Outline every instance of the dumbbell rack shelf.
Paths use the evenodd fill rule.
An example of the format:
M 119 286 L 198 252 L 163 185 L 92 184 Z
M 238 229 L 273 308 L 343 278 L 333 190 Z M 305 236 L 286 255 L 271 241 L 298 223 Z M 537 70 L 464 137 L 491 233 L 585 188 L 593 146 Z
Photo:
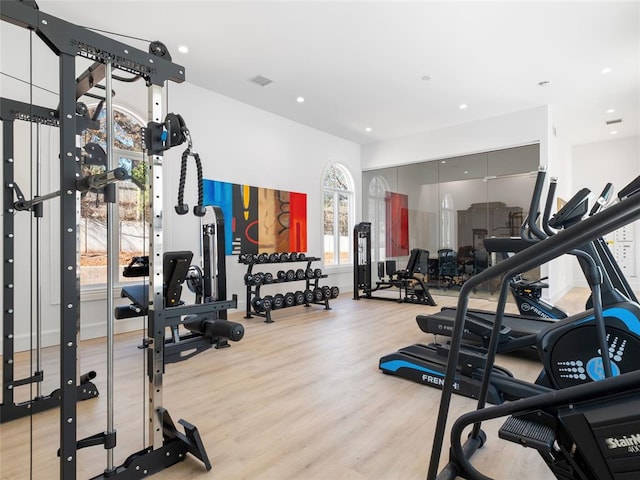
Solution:
M 310 279 L 306 274 L 312 267 L 312 263 L 322 259 L 315 257 L 306 257 L 302 259 L 279 261 L 258 261 L 256 256 L 254 260 L 247 264 L 247 271 L 245 275 L 246 295 L 246 312 L 245 319 L 249 319 L 257 316 L 265 318 L 265 323 L 274 323 L 271 316 L 272 310 L 297 306 L 302 306 L 309 307 L 313 304 L 324 306 L 325 310 L 330 310 L 329 299 L 325 297 L 320 300 L 314 295 L 312 299 L 306 296 L 303 303 L 294 303 L 291 305 L 287 305 L 283 302 L 282 306 L 259 311 L 254 307 L 254 300 L 262 298 L 260 293 L 261 287 L 279 284 L 299 282 L 305 282 L 305 291 L 315 292 L 320 288 L 319 283 L 321 279 L 328 278 L 327 274 L 315 275 Z M 274 274 L 272 281 L 255 284 L 251 281 L 254 267 L 260 267 L 270 265 L 280 265 L 284 267 L 296 263 L 306 263 L 305 274 L 305 278 L 278 278 Z

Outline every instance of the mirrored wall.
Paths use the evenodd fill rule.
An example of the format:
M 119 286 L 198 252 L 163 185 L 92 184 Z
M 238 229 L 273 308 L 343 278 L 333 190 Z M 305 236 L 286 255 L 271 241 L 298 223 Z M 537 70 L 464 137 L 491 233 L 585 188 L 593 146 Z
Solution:
M 383 272 L 376 265 L 394 259 L 398 269 L 405 269 L 412 249 L 419 248 L 429 251 L 428 261 L 421 260 L 419 269 L 434 294 L 456 294 L 463 283 L 469 278 L 501 260 L 501 252 L 487 252 L 483 240 L 488 237 L 511 237 L 519 235 L 521 225 L 527 214 L 540 158 L 538 144 L 363 172 L 363 221 L 371 223 L 371 240 L 372 286 L 391 272 Z M 475 292 L 478 296 L 492 298 L 497 296 L 497 282 L 484 284 Z M 527 277 L 534 281 L 538 271 L 527 272 Z

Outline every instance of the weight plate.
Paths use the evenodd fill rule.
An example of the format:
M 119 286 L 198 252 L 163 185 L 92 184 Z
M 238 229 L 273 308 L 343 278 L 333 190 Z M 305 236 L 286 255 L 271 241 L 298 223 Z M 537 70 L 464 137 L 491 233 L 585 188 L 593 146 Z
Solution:
M 272 298 L 269 296 L 267 296 L 263 298 L 263 302 L 262 307 L 265 312 L 268 311 L 270 311 L 272 308 Z
M 271 253 L 269 256 L 269 262 L 274 263 L 279 262 L 280 260 L 279 255 L 276 253 Z
M 298 261 L 302 261 L 306 260 L 306 255 L 303 253 L 298 253 Z
M 322 270 L 319 268 L 318 268 L 314 270 L 314 274 L 315 278 L 321 278 L 322 274 Z
M 289 292 L 284 295 L 284 305 L 287 307 L 291 307 L 295 305 L 295 297 L 293 293 Z
M 296 276 L 295 271 L 291 269 L 286 272 L 286 277 L 287 281 L 291 281 L 295 280 Z
M 268 260 L 268 254 L 264 253 L 260 253 L 257 258 L 257 262 L 260 263 L 266 263 Z
M 305 270 L 301 269 L 297 269 L 296 272 L 296 278 L 299 280 L 303 280 L 307 277 L 306 276 Z
M 326 301 L 327 300 L 331 298 L 331 291 L 330 287 L 326 286 L 324 286 L 322 287 L 323 297 Z
M 274 279 L 273 276 L 274 275 L 270 272 L 266 272 L 264 275 L 263 283 L 272 283 Z
M 340 293 L 339 289 L 340 288 L 336 286 L 332 286 L 331 289 L 331 298 L 334 299 L 338 297 Z
M 297 305 L 301 305 L 305 303 L 305 296 L 303 292 L 301 291 L 297 291 L 294 293 L 295 299 L 295 304 Z
M 298 254 L 295 252 L 291 252 L 289 256 L 289 261 L 295 262 L 298 261 Z
M 289 261 L 289 254 L 285 252 L 282 253 L 281 252 L 279 256 L 280 262 L 285 262 Z
M 263 307 L 265 311 L 268 311 L 272 309 L 273 307 L 273 296 L 269 295 L 266 295 L 263 299 Z
M 274 309 L 278 309 L 283 307 L 284 303 L 284 296 L 281 294 L 277 294 L 273 297 L 272 308 Z
M 285 280 L 286 278 L 286 272 L 283 270 L 281 270 L 277 272 L 277 278 L 280 280 Z
M 304 295 L 305 303 L 312 303 L 314 299 L 314 294 L 312 290 L 308 289 L 304 291 Z
M 313 293 L 315 302 L 316 301 L 321 301 L 324 299 L 324 295 L 321 288 L 314 288 Z
M 255 311 L 260 312 L 264 311 L 263 308 L 263 299 L 261 298 L 254 298 L 252 302 L 253 307 Z

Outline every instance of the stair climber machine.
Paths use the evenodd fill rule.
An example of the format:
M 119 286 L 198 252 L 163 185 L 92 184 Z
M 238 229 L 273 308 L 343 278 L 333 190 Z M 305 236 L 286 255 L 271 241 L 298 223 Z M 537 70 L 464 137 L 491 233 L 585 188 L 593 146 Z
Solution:
M 592 296 L 593 310 L 561 320 L 537 336 L 538 350 L 544 363 L 545 383 L 552 387 L 530 383 L 531 395 L 496 406 L 486 406 L 491 385 L 495 378 L 493 368 L 508 289 L 508 279 L 519 270 L 527 270 L 577 249 L 582 249 L 599 238 L 640 218 L 640 176 L 618 193 L 617 203 L 571 227 L 545 239 L 470 279 L 463 287 L 459 295 L 456 323 L 453 331 L 427 476 L 427 480 L 463 478 L 488 480 L 469 462 L 475 451 L 486 443 L 487 438 L 482 429 L 482 421 L 508 417 L 499 434 L 500 438 L 537 450 L 555 477 L 559 479 L 604 480 L 630 480 L 638 478 L 640 470 L 640 335 L 640 307 L 636 302 L 625 301 L 603 308 L 596 277 Z M 464 334 L 466 307 L 473 288 L 485 280 L 502 277 L 502 282 L 496 315 L 482 377 L 476 410 L 461 416 L 452 425 L 449 463 L 438 472 L 451 398 L 458 376 L 459 355 Z M 473 424 L 471 432 L 464 443 L 461 437 L 464 430 Z M 593 269 L 593 276 L 604 275 L 604 268 Z
M 228 340 L 239 341 L 244 337 L 244 328 L 241 323 L 227 321 L 227 309 L 237 307 L 237 295 L 233 295 L 231 300 L 227 300 L 225 252 L 224 247 L 224 221 L 222 211 L 219 207 L 207 206 L 201 219 L 202 233 L 201 241 L 202 265 L 190 265 L 194 254 L 190 251 L 165 252 L 163 262 L 164 281 L 163 289 L 166 306 L 175 307 L 185 304 L 181 297 L 184 283 L 195 295 L 195 304 L 201 306 L 196 313 L 184 315 L 179 325 L 172 327 L 171 335 L 165 339 L 165 364 L 173 363 L 185 360 L 212 347 L 219 348 L 230 347 Z M 148 310 L 148 283 L 123 286 L 121 296 L 130 300 L 130 305 L 116 307 L 115 316 L 120 319 L 146 315 Z M 148 257 L 134 257 L 122 273 L 126 277 L 142 276 L 148 274 Z M 180 325 L 189 333 L 180 332 Z
M 481 394 L 481 382 L 488 359 L 488 351 L 493 341 L 497 352 L 512 351 L 526 348 L 536 353 L 544 368 L 533 388 L 526 382 L 517 381 L 507 370 L 494 366 L 486 397 L 488 402 L 496 404 L 529 396 L 537 392 L 539 388 L 558 389 L 595 378 L 600 364 L 596 361 L 589 363 L 584 358 L 591 358 L 594 346 L 588 339 L 599 312 L 603 310 L 600 299 L 608 298 L 603 314 L 607 325 L 612 324 L 626 333 L 610 337 L 611 347 L 621 357 L 617 367 L 624 372 L 636 369 L 640 364 L 640 355 L 629 355 L 628 348 L 638 340 L 628 338 L 639 326 L 640 310 L 635 302 L 630 301 L 613 287 L 610 280 L 604 271 L 593 258 L 592 243 L 588 242 L 576 249 L 570 249 L 569 253 L 578 255 L 599 307 L 552 323 L 537 333 L 515 337 L 511 336 L 511 329 L 502 324 L 504 312 L 500 313 L 500 325 L 496 327 L 496 317 L 482 325 L 465 311 L 466 322 L 458 321 L 459 309 L 454 311 L 456 316 L 448 333 L 455 331 L 458 322 L 464 325 L 463 338 L 473 337 L 484 340 L 484 346 L 465 345 L 458 348 L 459 363 L 453 388 L 456 393 L 475 398 Z M 435 344 L 428 345 L 416 344 L 380 358 L 379 367 L 383 372 L 440 388 L 444 385 L 445 370 L 451 346 Z M 586 198 L 577 203 L 574 199 L 585 196 L 580 192 L 558 212 L 551 223 L 563 223 L 566 216 L 573 217 L 577 205 L 582 205 Z M 541 241 L 491 268 L 501 271 L 503 262 L 510 266 L 514 264 L 513 258 L 520 258 L 533 247 L 539 248 Z M 500 301 L 505 302 L 510 280 L 517 272 L 517 262 L 509 278 L 503 280 Z M 540 190 L 546 172 L 540 171 L 536 184 L 536 190 Z M 565 230 L 573 230 L 582 223 L 573 222 L 573 226 Z M 578 210 L 586 212 L 586 206 L 580 206 Z M 627 350 L 627 356 L 620 355 Z M 589 256 L 583 250 L 590 251 Z

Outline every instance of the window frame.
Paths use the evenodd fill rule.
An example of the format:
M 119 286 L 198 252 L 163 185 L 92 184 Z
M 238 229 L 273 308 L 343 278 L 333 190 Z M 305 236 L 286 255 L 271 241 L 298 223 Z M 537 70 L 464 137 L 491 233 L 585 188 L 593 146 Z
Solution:
M 86 299 L 99 299 L 106 298 L 107 293 L 106 290 L 107 285 L 106 281 L 93 283 L 82 283 L 82 277 L 80 280 L 80 288 L 83 295 L 88 294 Z M 147 156 L 143 149 L 137 150 L 128 150 L 117 148 L 114 144 L 113 151 L 114 163 L 119 164 L 121 156 L 127 158 L 137 164 L 147 162 Z M 117 190 L 117 201 L 114 205 L 114 215 L 119 220 L 115 222 L 113 235 L 116 242 L 117 252 L 121 252 L 121 243 L 122 237 L 120 217 L 121 202 L 120 187 Z M 132 118 L 141 126 L 145 126 L 146 123 L 142 115 L 122 105 L 114 104 L 113 107 L 114 111 Z M 121 287 L 127 285 L 139 283 L 140 279 L 122 280 L 120 271 L 114 283 L 114 295 L 118 295 Z M 146 239 L 147 229 L 147 219 L 143 220 L 143 233 Z M 147 243 L 143 238 L 143 254 L 148 254 L 147 249 Z M 81 223 L 84 219 L 79 208 L 78 218 Z M 89 110 L 95 108 L 97 103 L 88 105 Z
M 352 175 L 349 169 L 344 165 L 338 162 L 334 162 L 327 165 L 323 173 L 321 181 L 322 189 L 321 199 L 322 211 L 322 230 L 323 260 L 325 268 L 335 269 L 353 266 L 353 231 L 355 224 L 355 183 Z M 326 215 L 325 202 L 325 197 L 327 193 L 332 194 L 331 204 L 333 212 L 333 236 L 332 243 L 334 251 L 334 263 L 327 263 L 326 259 L 325 240 L 325 230 L 324 228 Z M 348 204 L 347 210 L 347 235 L 348 239 L 346 248 L 347 258 L 345 262 L 341 262 L 340 237 L 340 218 L 339 195 L 346 195 Z M 335 168 L 339 169 L 345 177 L 346 189 L 342 189 L 334 187 L 326 187 L 325 181 L 330 171 Z

